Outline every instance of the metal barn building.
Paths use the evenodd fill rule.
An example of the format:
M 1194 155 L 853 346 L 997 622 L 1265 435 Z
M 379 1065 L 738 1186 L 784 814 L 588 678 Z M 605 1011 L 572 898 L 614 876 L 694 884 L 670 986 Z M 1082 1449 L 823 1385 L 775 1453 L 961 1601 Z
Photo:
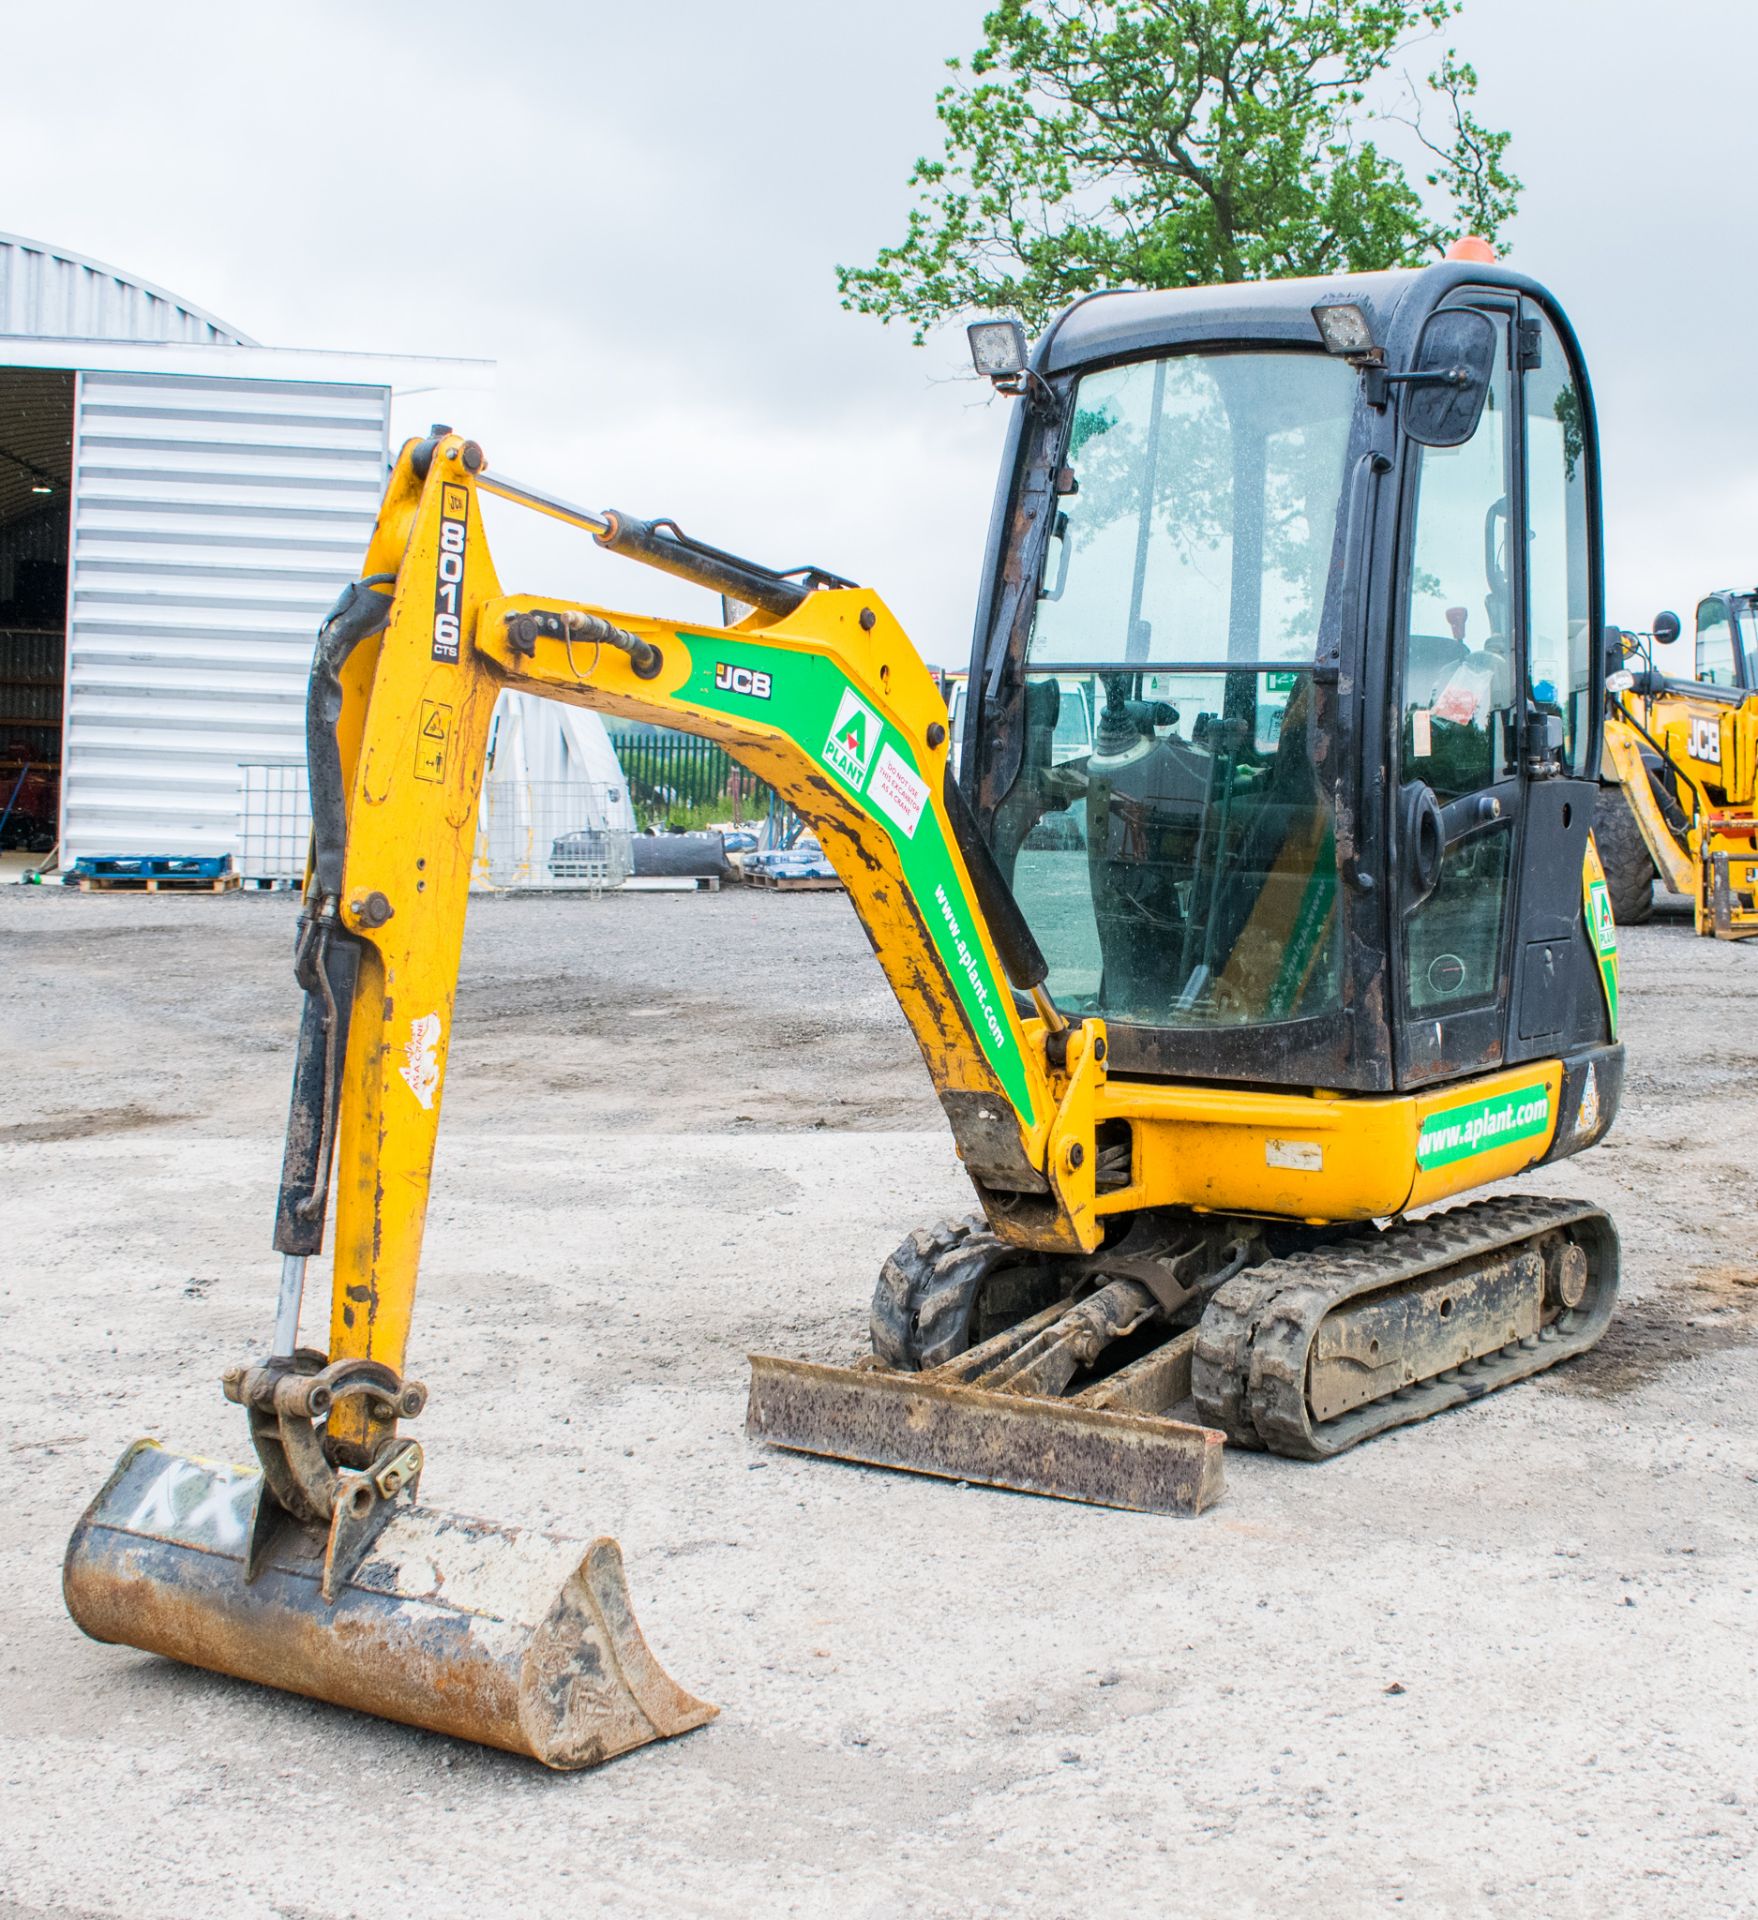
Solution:
M 15 798 L 0 844 L 59 850 L 62 867 L 83 855 L 237 853 L 242 765 L 302 761 L 305 681 L 318 624 L 343 584 L 357 573 L 394 448 L 438 418 L 477 422 L 493 363 L 270 349 L 159 287 L 60 249 L 0 234 L 0 806 Z

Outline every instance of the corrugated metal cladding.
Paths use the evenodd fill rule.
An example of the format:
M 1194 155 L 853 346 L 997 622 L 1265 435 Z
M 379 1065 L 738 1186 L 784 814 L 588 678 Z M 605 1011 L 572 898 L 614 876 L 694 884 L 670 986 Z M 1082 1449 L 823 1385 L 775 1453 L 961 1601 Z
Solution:
M 225 853 L 238 846 L 241 763 L 303 755 L 304 691 L 316 630 L 344 583 L 358 575 L 386 474 L 389 390 L 380 387 L 89 372 L 80 376 L 76 428 L 61 862 L 104 853 Z
M 224 323 L 159 288 L 103 264 L 17 236 L 0 234 L 0 334 L 183 343 L 201 345 L 250 345 L 255 344 Z

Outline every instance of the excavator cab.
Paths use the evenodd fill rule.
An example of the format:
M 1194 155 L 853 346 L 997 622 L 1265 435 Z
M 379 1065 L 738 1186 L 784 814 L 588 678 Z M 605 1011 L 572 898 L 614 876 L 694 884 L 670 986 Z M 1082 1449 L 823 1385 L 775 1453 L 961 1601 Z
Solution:
M 1452 259 L 1415 273 L 1087 297 L 1062 313 L 1031 353 L 998 322 L 972 329 L 976 366 L 1017 402 L 992 524 L 963 715 L 962 786 L 1000 881 L 1031 938 L 1037 995 L 1104 1053 L 1090 1136 L 1052 1139 L 1048 1165 L 1095 1169 L 1080 1243 L 1051 1257 L 1047 1208 L 1022 1180 L 986 1170 L 981 1133 L 948 1109 L 984 1215 L 912 1235 L 888 1261 L 873 1299 L 873 1364 L 861 1372 L 753 1360 L 752 1429 L 786 1446 L 1116 1504 L 1194 1512 L 1214 1496 L 1202 1435 L 1312 1459 L 1473 1398 L 1591 1346 L 1612 1312 L 1618 1257 L 1609 1221 L 1577 1203 L 1490 1201 L 1410 1224 L 1409 1212 L 1593 1144 L 1613 1121 L 1621 1085 L 1615 930 L 1592 837 L 1604 678 L 1598 448 L 1586 371 L 1568 319 L 1542 286 L 1493 266 Z M 1071 696 L 1094 716 L 1089 748 L 1059 751 Z
M 1099 296 L 1072 308 L 1049 334 L 1024 394 L 994 537 L 999 562 L 980 622 L 963 743 L 977 817 L 1050 965 L 1046 987 L 1067 1014 L 1105 1019 L 1113 1072 L 1380 1093 L 1609 1040 L 1596 949 L 1577 936 L 1598 756 L 1599 515 L 1591 401 L 1571 329 L 1547 294 L 1513 274 L 1452 263 L 1347 286 L 1352 333 L 1327 352 L 1328 285 L 1287 282 L 1186 293 Z M 1438 443 L 1425 444 L 1396 410 L 1387 367 L 1419 367 L 1403 394 L 1454 394 L 1455 349 L 1421 373 L 1423 331 L 1460 318 L 1479 344 L 1470 409 Z M 1070 761 L 1052 753 L 1057 712 L 1074 682 L 1099 716 L 1091 752 Z

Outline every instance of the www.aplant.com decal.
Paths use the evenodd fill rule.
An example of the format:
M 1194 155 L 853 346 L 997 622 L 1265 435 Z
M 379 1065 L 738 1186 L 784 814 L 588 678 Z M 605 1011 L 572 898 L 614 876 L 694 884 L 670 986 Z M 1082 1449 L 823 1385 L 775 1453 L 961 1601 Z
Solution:
M 1424 1169 L 1442 1167 L 1472 1155 L 1545 1133 L 1550 1123 L 1550 1093 L 1544 1082 L 1462 1104 L 1428 1116 L 1423 1120 L 1417 1146 L 1417 1163 Z

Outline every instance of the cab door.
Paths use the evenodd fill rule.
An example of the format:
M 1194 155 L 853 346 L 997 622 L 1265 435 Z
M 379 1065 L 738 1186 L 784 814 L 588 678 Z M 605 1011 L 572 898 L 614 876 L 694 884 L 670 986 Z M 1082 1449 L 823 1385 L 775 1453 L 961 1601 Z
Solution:
M 1393 941 L 1399 1085 L 1409 1086 L 1499 1064 L 1504 1052 L 1509 947 L 1522 793 L 1520 773 L 1520 547 L 1509 535 L 1520 515 L 1513 353 L 1519 311 L 1512 301 L 1486 300 L 1477 304 L 1495 328 L 1496 344 L 1487 400 L 1472 438 L 1456 448 L 1410 445 L 1402 499 L 1404 538 L 1393 703 L 1396 726 L 1390 831 L 1398 922 Z
M 1398 1082 L 1402 1087 L 1455 1078 L 1602 1039 L 1603 1014 L 1582 926 L 1582 870 L 1594 809 L 1603 664 L 1592 638 L 1599 630 L 1597 503 L 1590 394 L 1566 340 L 1534 300 L 1503 297 L 1474 302 L 1494 323 L 1498 346 L 1487 402 L 1473 439 L 1456 448 L 1413 447 L 1403 495 L 1406 533 L 1396 660 L 1393 819 Z

